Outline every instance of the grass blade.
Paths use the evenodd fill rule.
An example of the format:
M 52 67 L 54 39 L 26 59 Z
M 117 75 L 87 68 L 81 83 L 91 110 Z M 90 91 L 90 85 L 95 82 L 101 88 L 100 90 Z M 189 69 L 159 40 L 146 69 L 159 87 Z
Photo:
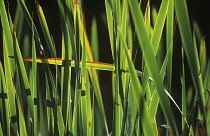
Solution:
M 73 99 L 71 91 L 74 89 L 71 90 L 71 87 L 69 83 L 71 82 L 71 67 L 68 67 L 69 63 L 68 59 L 72 58 L 72 48 L 71 48 L 73 41 L 72 36 L 69 35 L 72 34 L 71 22 L 69 20 L 68 16 L 70 16 L 68 10 L 66 11 L 67 6 L 65 6 L 66 3 L 67 2 L 58 0 L 58 5 L 60 14 L 62 35 L 62 56 L 63 64 L 67 64 L 61 68 L 61 106 L 63 119 L 66 130 L 65 129 L 66 134 L 68 132 L 72 132 L 73 127 L 72 118 L 72 112 L 73 114 L 72 108 L 72 104 L 71 102 Z
M 32 35 L 32 70 L 30 78 L 31 76 L 31 86 L 32 94 L 34 102 L 33 110 L 34 112 L 33 116 L 34 120 L 33 122 L 34 130 L 33 128 L 34 132 L 34 135 L 38 135 L 38 120 L 37 122 L 38 118 L 38 92 L 37 89 L 38 91 L 37 86 L 38 86 L 37 83 L 38 82 L 37 79 L 38 78 L 37 71 L 36 53 L 35 41 L 34 40 Z M 32 30 L 32 34 L 33 36 L 33 32 Z M 35 104 L 36 102 L 37 104 Z
M 99 49 L 98 45 L 99 47 L 98 43 L 98 39 L 97 24 L 95 17 L 92 21 L 91 32 L 91 46 L 93 54 L 94 60 L 95 62 L 99 62 Z
M 4 47 L 8 50 L 7 51 L 9 56 L 14 56 L 13 47 L 13 43 L 12 36 L 9 24 L 10 24 L 8 20 L 8 18 L 5 7 L 4 2 L 3 0 L 0 0 L 0 13 L 2 25 L 4 35 L 5 35 L 7 46 Z M 9 60 L 12 65 L 11 61 L 12 62 L 14 60 Z M 13 70 L 13 67 L 12 68 Z
M 167 50 L 170 50 L 169 59 L 167 66 L 167 72 L 168 88 L 169 92 L 171 92 L 172 76 L 172 63 L 173 49 L 173 45 L 174 29 L 174 0 L 170 0 L 169 7 L 168 6 L 168 11 L 166 23 L 166 46 Z
M 89 69 L 103 70 L 110 71 L 114 71 L 115 69 L 113 64 L 98 62 L 94 62 L 86 61 L 86 68 Z M 38 63 L 46 63 L 56 65 L 67 66 L 65 65 L 67 64 L 63 64 L 63 60 L 60 58 L 48 58 L 44 60 L 39 58 L 37 58 L 36 61 Z M 69 60 L 69 63 L 68 64 L 70 65 L 66 65 L 69 67 L 75 67 L 75 61 L 73 60 Z M 138 76 L 142 76 L 143 75 L 141 71 L 137 70 L 136 71 L 136 72 Z M 32 59 L 30 58 L 23 58 L 24 61 L 30 61 L 31 63 Z M 126 72 L 128 72 L 127 70 L 129 69 L 126 67 L 127 68 L 123 70 Z M 81 60 L 79 63 L 79 66 L 81 66 L 82 62 Z M 154 81 L 153 80 L 150 76 L 149 79 L 150 81 Z M 9 57 L 13 58 L 15 57 L 11 56 Z
M 4 41 L 6 41 L 4 32 L 3 34 L 3 40 L 4 44 L 3 42 L 4 60 L 5 73 L 6 81 L 6 88 L 8 96 L 9 107 L 9 111 L 8 113 L 10 118 L 11 126 L 11 133 L 15 135 L 18 135 L 17 120 L 16 121 L 17 117 L 17 112 L 15 102 L 16 104 L 15 97 L 16 94 L 12 79 L 11 66 L 9 62 L 10 62 L 8 56 L 10 54 L 8 54 L 6 46 L 10 46 Z
M 124 47 L 124 48 L 126 56 L 128 60 L 128 64 L 129 68 L 130 76 L 132 83 L 131 82 L 132 91 L 135 101 L 135 103 L 137 106 L 138 111 L 141 115 L 141 121 L 143 129 L 145 135 L 153 135 L 153 136 L 157 135 L 157 131 L 155 126 L 154 126 L 152 122 L 152 118 L 151 118 L 149 113 L 148 112 L 148 107 L 146 105 L 146 101 L 145 103 L 143 92 L 138 78 L 136 72 L 135 74 L 135 69 L 131 59 L 129 55 L 128 54 L 127 49 L 125 44 Z
M 27 101 L 29 110 L 32 117 L 33 117 L 33 100 L 31 94 L 30 85 L 29 82 L 26 71 L 23 61 L 21 53 L 19 47 L 18 41 L 17 41 L 15 33 L 14 33 L 13 37 L 14 41 L 13 39 L 14 43 L 14 49 L 15 53 L 14 53 L 16 57 L 17 61 L 18 70 L 20 70 L 21 75 L 20 75 L 24 84 L 24 88 L 26 95 L 27 93 L 30 94 L 30 95 L 27 96 Z
M 34 36 L 36 43 L 37 41 L 39 51 L 41 56 L 44 58 L 47 58 L 45 57 L 44 48 L 41 42 L 40 37 L 33 21 L 31 15 L 30 15 L 28 10 L 26 6 L 24 1 L 22 0 L 17 0 L 17 1 L 20 6 L 27 21 L 29 26 L 30 26 L 30 27 L 34 32 Z
M 56 53 L 54 49 L 54 45 L 52 40 L 50 34 L 48 27 L 47 22 L 44 15 L 43 11 L 38 1 L 36 0 L 35 0 L 36 4 L 37 11 L 40 23 L 45 37 L 45 39 L 47 43 L 49 49 L 49 53 L 50 52 L 52 57 L 56 57 Z
M 186 117 L 187 113 L 187 104 L 186 101 L 187 103 L 186 98 L 186 86 L 185 75 L 184 60 L 184 54 L 182 54 L 182 76 L 181 80 L 182 86 L 182 111 L 184 116 Z M 184 129 L 185 123 L 185 121 L 182 117 L 182 129 Z
M 1 125 L 3 135 L 9 135 L 10 131 L 10 123 L 9 112 L 10 114 L 9 109 L 9 102 L 7 98 L 8 98 L 7 89 L 4 73 L 3 68 L 1 62 L 0 63 L 0 83 L 1 87 L 0 85 L 1 89 L 0 87 L 1 92 L 0 93 L 1 93 L 0 108 L 2 110 L 1 113 L 2 111 L 1 118 L 0 116 L 2 122 L 0 123 Z
M 172 129 L 174 134 L 178 135 L 178 131 L 176 125 L 173 114 L 170 107 L 168 98 L 164 91 L 163 83 L 161 81 L 157 62 L 155 59 L 154 49 L 152 49 L 152 46 L 148 36 L 148 32 L 147 32 L 145 27 L 142 13 L 139 8 L 136 0 L 132 1 L 129 1 L 131 12 L 134 21 L 134 25 L 136 29 L 137 33 L 138 39 L 141 45 L 140 48 L 141 48 L 145 58 L 145 60 L 148 66 L 149 71 L 150 71 L 156 87 L 160 98 L 160 102 L 163 112 L 165 116 L 169 121 L 169 123 Z
M 96 98 L 99 106 L 100 112 L 102 116 L 104 123 L 105 129 L 108 136 L 108 130 L 106 118 L 104 108 L 103 101 L 102 99 L 100 86 L 98 80 L 99 82 L 98 77 L 96 72 L 97 71 L 93 69 L 89 69 L 89 72 L 92 83 L 93 82 Z M 87 61 L 93 62 L 94 61 L 93 58 L 91 50 L 89 41 L 88 40 L 87 34 L 83 23 L 83 17 L 80 17 L 84 15 L 79 15 L 80 19 L 79 17 L 79 26 L 82 30 L 84 32 L 84 36 L 85 44 L 87 52 Z M 80 8 L 77 9 L 80 10 Z M 80 11 L 79 13 L 81 13 Z
M 27 135 L 27 131 L 24 117 L 23 110 L 22 109 L 20 99 L 18 102 L 18 107 L 19 111 L 18 109 L 19 113 L 19 118 L 18 116 L 19 120 L 19 123 L 20 135 Z
M 193 42 L 193 37 L 190 26 L 189 17 L 188 15 L 186 1 L 184 0 L 175 0 L 175 10 L 177 17 L 178 24 L 180 32 L 182 43 L 184 49 L 188 62 L 194 85 L 195 89 L 198 93 L 200 100 L 200 106 L 205 120 L 206 120 L 206 116 L 205 105 L 204 107 L 205 102 L 203 94 L 203 91 L 202 80 L 200 76 L 200 67 L 198 59 L 197 48 L 196 48 L 194 43 Z M 208 126 L 204 120 L 205 125 L 205 130 L 207 130 L 207 126 Z

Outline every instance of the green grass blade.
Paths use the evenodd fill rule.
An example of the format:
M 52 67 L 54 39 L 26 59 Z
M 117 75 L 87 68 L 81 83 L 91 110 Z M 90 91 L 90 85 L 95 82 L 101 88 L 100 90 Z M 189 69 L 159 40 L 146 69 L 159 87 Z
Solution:
M 75 88 L 74 101 L 73 109 L 73 113 L 72 116 L 73 114 L 72 121 L 72 133 L 73 135 L 77 135 L 79 131 L 78 130 L 78 125 L 80 124 L 79 121 L 79 109 L 80 107 L 79 102 L 80 102 L 79 98 L 80 90 L 77 88 Z M 77 83 L 78 84 L 77 82 L 75 85 L 75 87 Z M 82 130 L 81 128 L 80 132 Z
M 53 135 L 58 135 L 58 131 L 57 116 L 57 107 L 59 103 L 58 91 L 55 83 L 55 79 L 48 66 L 48 69 L 45 69 L 46 83 L 46 94 L 41 94 L 42 101 L 45 102 L 46 100 L 46 104 L 43 105 L 44 112 L 45 110 L 47 111 L 43 113 L 44 116 L 42 117 L 46 117 L 48 120 L 47 124 L 46 122 L 46 127 L 45 134 L 49 134 L 50 135 L 55 134 Z M 50 103 L 50 105 L 48 105 L 48 100 Z
M 128 105 L 129 91 L 130 76 L 129 73 L 125 72 L 121 72 L 119 73 L 120 75 L 120 96 L 122 105 L 121 112 L 122 110 L 121 116 L 121 120 L 120 120 L 122 123 L 120 130 L 121 136 L 126 134 L 127 129 L 126 125 L 128 121 L 129 123 L 128 116 L 128 110 L 129 112 Z M 120 69 L 127 69 L 128 67 L 127 60 L 124 49 L 122 48 L 121 48 L 124 40 L 128 41 L 128 39 L 131 33 L 128 33 L 129 23 L 129 17 L 128 2 L 129 1 L 125 0 L 121 2 L 121 13 L 122 11 L 121 15 L 120 30 L 119 29 L 118 33 L 123 33 L 123 34 L 120 38 L 120 46 L 119 50 L 120 52 L 119 56 L 120 60 Z M 131 44 L 128 50 L 129 53 L 131 52 L 132 44 Z M 130 55 L 132 54 L 128 54 Z
M 112 9 L 113 9 L 112 5 L 112 1 L 108 0 L 106 0 L 105 3 L 106 10 L 107 20 L 108 26 L 109 36 L 110 42 L 112 53 L 112 58 L 114 55 L 114 28 L 113 17 L 113 13 Z
M 135 28 L 136 28 L 138 39 L 141 45 L 140 48 L 141 48 L 145 58 L 145 60 L 148 66 L 149 71 L 150 71 L 159 95 L 161 107 L 166 118 L 167 118 L 172 129 L 174 134 L 178 135 L 178 132 L 174 118 L 174 117 L 169 104 L 169 100 L 167 97 L 167 96 L 164 91 L 163 83 L 161 82 L 161 78 L 159 72 L 157 61 L 155 59 L 154 49 L 152 49 L 152 46 L 148 36 L 148 33 L 145 27 L 142 13 L 139 8 L 138 5 L 137 1 L 130 1 L 130 6 L 131 12 L 133 19 Z
M 0 14 L 2 25 L 3 31 L 5 32 L 3 32 L 5 36 L 6 40 L 5 42 L 7 42 L 7 46 L 4 47 L 8 50 L 7 51 L 9 56 L 14 56 L 13 47 L 13 43 L 12 36 L 9 24 L 10 24 L 8 20 L 8 18 L 5 7 L 4 2 L 5 1 L 1 0 L 0 3 Z M 12 60 L 8 60 L 11 61 L 12 63 Z
M 79 13 L 81 13 L 80 10 L 80 6 L 79 4 L 81 3 L 76 3 L 78 4 L 74 4 L 73 16 L 74 22 L 73 27 L 71 29 L 75 37 L 73 41 L 74 43 L 71 45 L 73 58 L 75 61 L 75 67 L 76 79 L 79 84 L 79 76 L 80 72 L 79 68 L 80 52 L 81 47 L 80 44 L 81 46 L 80 39 L 80 32 L 82 28 L 81 28 L 83 25 L 83 16 Z
M 165 22 L 169 4 L 169 0 L 165 0 L 163 1 L 162 1 L 159 11 L 157 15 L 157 17 L 153 18 L 154 23 L 155 21 L 154 28 L 154 29 L 151 35 L 151 44 L 153 48 L 151 48 L 152 50 L 150 51 L 154 51 L 156 57 L 157 51 L 158 53 L 158 48 L 161 48 L 161 43 L 160 43 L 163 30 L 163 29 Z M 145 68 L 144 73 L 145 73 L 142 85 L 143 89 L 144 91 L 149 77 L 149 76 L 147 68 Z M 150 34 L 150 30 L 147 24 L 147 33 Z M 153 13 L 155 13 L 155 11 L 153 8 Z M 161 56 L 163 54 L 160 52 Z M 147 21 L 145 22 L 149 22 L 151 21 Z M 163 50 L 159 50 L 161 51 Z
M 168 59 L 167 70 L 167 78 L 168 88 L 169 92 L 171 92 L 172 76 L 172 63 L 173 49 L 173 45 L 174 29 L 174 0 L 170 0 L 169 7 L 168 6 L 168 11 L 166 23 L 166 47 L 168 51 L 170 48 L 169 61 Z
M 114 111 L 114 115 L 113 120 L 114 118 L 114 124 L 113 131 L 114 135 L 120 135 L 121 131 L 122 123 L 122 109 L 124 97 L 125 94 L 122 85 L 123 80 L 120 79 L 122 79 L 122 75 L 120 71 L 120 69 L 124 67 L 123 61 L 123 54 L 124 54 L 121 48 L 121 43 L 122 41 L 120 37 L 120 33 L 121 31 L 125 32 L 125 24 L 127 20 L 127 16 L 125 14 L 125 8 L 126 7 L 122 8 L 121 3 L 121 1 L 117 0 L 112 2 L 113 5 L 112 9 L 113 23 L 113 30 L 114 38 L 112 51 L 114 63 L 114 67 L 115 71 L 113 77 L 113 101 Z M 122 14 L 124 14 L 125 15 L 123 19 Z M 109 3 L 110 5 L 111 3 L 111 2 Z M 125 39 L 125 34 L 124 37 Z
M 145 23 L 149 33 L 150 33 L 150 28 L 151 30 L 150 26 L 151 28 L 150 23 L 150 14 L 151 16 L 150 11 L 150 1 L 148 1 L 147 4 L 144 16 Z
M 36 7 L 40 23 L 45 37 L 45 39 L 47 43 L 49 51 L 50 52 L 52 57 L 56 57 L 56 53 L 54 49 L 54 45 L 52 40 L 51 37 L 48 27 L 47 22 L 44 15 L 43 11 L 38 1 L 36 0 Z
M 8 98 L 7 89 L 4 73 L 3 68 L 1 62 L 0 63 L 0 83 L 1 87 L 0 85 L 1 89 L 0 87 L 1 92 L 0 92 L 2 96 L 0 102 L 1 106 L 0 104 L 0 109 L 2 110 L 1 117 L 0 116 L 2 123 L 1 121 L 2 132 L 3 130 L 3 135 L 9 135 L 10 133 L 10 125 L 9 110 L 9 102 L 7 98 Z
M 86 70 L 86 46 L 83 44 L 85 44 L 85 40 L 83 38 L 84 34 L 81 30 L 80 32 L 80 37 L 81 35 L 80 39 L 83 45 L 82 52 L 82 58 L 81 75 L 81 89 L 80 87 L 81 95 L 80 93 L 81 97 L 81 104 L 80 102 L 81 106 L 81 115 L 82 121 L 83 127 L 82 125 L 83 131 L 83 135 L 87 135 L 89 133 L 88 130 L 89 130 L 88 127 L 88 120 L 87 122 L 88 116 L 91 116 L 91 113 L 88 113 L 87 110 L 88 107 L 87 102 L 87 94 L 86 83 L 87 85 L 86 78 L 87 80 L 86 75 L 87 77 Z
M 209 95 L 210 89 L 210 81 L 209 83 L 210 79 L 210 62 L 209 60 L 206 68 L 206 73 L 204 79 L 204 89 L 205 87 L 208 91 L 208 96 L 206 92 L 206 99 L 207 97 L 206 101 L 207 99 L 206 107 L 210 107 L 210 93 Z M 210 122 L 210 111 L 208 108 L 206 112 L 207 112 L 207 123 L 208 125 L 207 132 L 205 133 L 210 134 L 210 130 L 209 126 Z
M 101 94 L 101 91 L 98 78 L 96 71 L 96 70 L 89 69 L 89 72 L 92 83 L 93 81 L 94 90 L 99 107 L 101 116 L 102 116 L 104 123 L 105 129 L 108 136 L 108 130 L 106 118 L 104 108 L 103 102 Z M 82 28 L 84 33 L 84 37 L 87 53 L 87 60 L 91 62 L 93 62 L 93 58 L 89 42 L 87 36 L 86 31 L 84 27 L 83 20 L 81 20 L 80 18 L 79 23 L 80 28 Z M 79 8 L 78 9 L 79 11 Z
M 65 128 L 66 130 L 65 124 L 63 120 L 62 111 L 61 106 L 57 106 L 57 117 L 58 123 L 57 121 L 58 125 L 59 135 L 65 135 Z
M 38 99 L 39 113 L 37 114 L 39 114 L 38 131 L 39 129 L 38 133 L 42 135 L 48 135 L 49 133 L 47 124 L 49 120 L 49 118 L 47 118 L 46 111 L 47 113 L 46 109 L 46 105 L 45 105 L 47 100 L 46 97 L 43 96 L 43 94 L 39 93 Z M 49 90 L 48 80 L 46 76 L 44 77 L 46 81 L 45 84 L 45 86 L 44 87 L 46 91 L 50 91 Z M 46 92 L 45 93 L 46 95 Z
M 99 62 L 99 51 L 98 38 L 97 25 L 96 18 L 93 18 L 92 22 L 91 31 L 91 46 L 93 54 L 93 57 L 95 62 Z
M 44 117 L 46 118 L 45 124 L 46 124 L 45 126 L 46 132 L 45 134 L 51 135 L 55 134 L 54 135 L 58 134 L 57 131 L 58 133 L 57 127 L 57 122 L 59 121 L 57 121 L 56 120 L 58 116 L 54 117 L 54 116 L 58 114 L 53 114 L 57 112 L 56 110 L 57 108 L 57 100 L 55 96 L 50 92 L 54 92 L 56 88 L 53 84 L 50 79 L 46 78 L 46 85 L 45 83 L 46 89 L 45 88 L 46 92 L 47 93 L 42 96 L 41 97 L 43 102 L 45 102 L 45 104 L 43 106 Z M 54 124 L 55 122 L 56 122 L 56 124 Z M 45 95 L 47 96 L 44 96 Z
M 19 123 L 20 135 L 25 135 L 26 136 L 27 135 L 27 131 L 24 117 L 23 110 L 21 106 L 21 103 L 18 99 L 18 104 L 17 102 L 18 106 L 19 111 L 18 109 L 19 113 L 19 118 L 18 116 L 19 120 Z
M 199 26 L 197 22 L 193 22 L 193 28 L 195 32 L 196 37 L 198 41 L 198 43 L 202 42 L 200 41 L 204 39 L 204 35 L 203 37 L 200 27 L 199 29 Z
M 163 30 L 165 22 L 166 19 L 165 19 L 168 12 L 168 8 L 170 1 L 171 0 L 163 0 L 161 4 L 161 6 L 158 13 L 156 21 L 153 32 L 151 40 L 151 44 L 153 45 L 153 49 L 156 54 L 158 47 L 158 45 L 159 45 Z
M 184 116 L 186 117 L 187 113 L 187 104 L 186 101 L 187 103 L 186 96 L 186 88 L 185 73 L 184 58 L 184 54 L 182 54 L 182 75 L 181 79 L 182 87 L 182 111 Z M 182 129 L 184 129 L 185 123 L 184 118 L 182 118 Z
M 206 69 L 207 63 L 207 56 L 206 49 L 206 45 L 204 40 L 201 40 L 200 47 L 199 60 L 200 60 L 201 70 L 200 70 L 203 78 L 205 75 L 206 74 L 204 74 Z M 206 90 L 205 87 L 204 90 Z
M 34 23 L 30 14 L 26 6 L 24 1 L 22 0 L 17 0 L 17 1 L 20 6 L 27 21 L 29 26 L 30 26 L 30 27 L 34 32 L 34 36 L 36 43 L 37 41 L 39 51 L 41 56 L 44 58 L 46 58 L 45 56 L 44 49 L 43 45 L 42 45 L 40 37 Z
M 0 122 L 0 135 L 3 135 L 2 126 Z
M 72 130 L 72 106 L 71 102 L 72 100 L 72 96 L 70 92 L 71 91 L 70 87 L 71 77 L 71 67 L 66 66 L 64 65 L 61 69 L 61 107 L 63 119 L 65 126 L 66 130 L 64 131 L 69 132 L 67 131 L 71 132 Z M 62 38 L 62 57 L 63 63 L 68 65 L 69 64 L 68 60 L 71 59 L 72 55 L 72 51 L 71 47 L 72 41 L 72 36 L 74 35 L 70 36 L 71 27 L 70 29 L 71 25 L 67 17 L 69 15 L 66 12 L 64 7 L 65 3 L 64 1 L 62 2 L 59 0 L 58 0 L 58 4 L 60 15 L 61 22 Z
M 153 121 L 155 121 L 156 117 L 157 110 L 159 102 L 159 97 L 157 91 L 157 89 L 155 89 L 152 94 L 151 102 L 149 104 L 149 113 L 151 113 L 151 118 L 152 116 Z M 163 63 L 161 69 L 160 74 L 162 82 L 163 82 L 165 74 L 165 73 L 167 66 L 170 56 L 171 51 L 170 47 L 171 49 L 172 47 L 171 45 L 169 48 L 169 50 L 168 50 Z
M 210 82 L 209 84 L 210 79 L 209 74 L 210 76 L 210 68 L 209 70 L 210 66 L 210 61 L 208 61 L 206 68 L 204 79 L 204 90 L 210 90 Z M 210 96 L 206 95 L 206 99 L 208 102 L 209 97 Z M 208 112 L 207 111 L 207 113 L 208 113 Z
M 205 121 L 206 120 L 206 116 L 205 105 L 204 107 L 205 102 L 203 94 L 203 91 L 202 80 L 200 76 L 200 65 L 198 59 L 197 48 L 196 48 L 194 43 L 193 42 L 193 37 L 190 26 L 189 17 L 188 15 L 186 1 L 184 0 L 175 0 L 175 10 L 177 17 L 178 24 L 180 32 L 182 43 L 184 49 L 188 62 L 194 85 L 195 88 L 199 95 L 200 100 L 200 104 L 203 116 Z M 207 123 L 204 121 L 205 124 Z M 205 126 L 208 127 L 206 126 L 208 125 L 203 125 Z M 206 127 L 205 130 L 207 129 Z
M 14 22 L 14 27 L 16 30 L 18 42 L 21 38 L 23 33 L 24 20 L 24 16 L 22 11 L 19 5 L 18 5 L 15 14 L 16 12 Z
M 14 53 L 17 59 L 17 64 L 18 68 L 20 71 L 22 80 L 24 85 L 25 93 L 27 93 L 31 95 L 28 95 L 27 97 L 27 101 L 29 110 L 32 117 L 33 117 L 33 100 L 31 94 L 31 93 L 30 86 L 26 71 L 23 61 L 22 56 L 20 51 L 18 42 L 16 38 L 16 37 L 15 33 L 13 36 L 14 40 L 14 49 L 15 53 Z
M 16 94 L 12 79 L 11 66 L 9 62 L 10 62 L 8 56 L 9 55 L 7 51 L 6 46 L 8 46 L 6 42 L 5 43 L 6 38 L 5 40 L 5 35 L 3 32 L 3 43 L 4 59 L 5 74 L 6 82 L 6 88 L 8 96 L 9 110 L 9 114 L 11 125 L 11 130 L 13 134 L 18 135 L 17 120 L 16 121 L 17 116 L 17 112 L 15 102 L 16 104 L 15 97 Z
M 92 133 L 91 130 L 93 126 L 91 125 L 93 124 L 92 121 L 93 115 L 91 105 L 91 100 L 90 89 L 88 73 L 86 72 L 88 72 L 86 68 L 86 64 L 87 50 L 86 46 L 85 39 L 80 39 L 84 41 L 80 41 L 83 43 L 82 48 L 83 46 L 82 51 L 82 69 L 81 67 L 82 72 L 81 75 L 83 79 L 82 80 L 82 91 L 85 90 L 85 96 L 83 96 L 83 94 L 81 99 L 83 103 L 82 107 L 82 109 L 84 105 L 85 106 L 84 109 L 83 115 L 85 124 L 86 126 L 86 134 L 89 135 Z M 83 31 L 82 33 L 84 34 Z
M 31 79 L 31 86 L 32 94 L 34 102 L 33 111 L 34 111 L 33 118 L 34 118 L 33 122 L 34 130 L 33 128 L 34 132 L 34 135 L 38 135 L 38 104 L 37 106 L 38 102 L 38 98 L 37 79 L 38 78 L 37 71 L 36 55 L 36 53 L 35 42 L 33 38 L 33 36 L 32 37 L 32 64 Z M 31 34 L 33 35 L 33 33 Z
M 141 116 L 141 124 L 143 129 L 144 135 L 153 135 L 153 136 L 157 135 L 157 131 L 155 126 L 153 124 L 152 119 L 149 113 L 148 112 L 148 108 L 144 99 L 144 95 L 138 78 L 136 72 L 135 74 L 135 69 L 132 61 L 129 55 L 128 54 L 127 49 L 125 44 L 124 47 L 124 48 L 126 56 L 128 60 L 128 64 L 130 73 L 130 77 L 132 82 L 131 83 L 132 90 L 130 91 L 133 93 L 135 101 L 136 107 L 137 105 L 138 112 L 140 112 Z

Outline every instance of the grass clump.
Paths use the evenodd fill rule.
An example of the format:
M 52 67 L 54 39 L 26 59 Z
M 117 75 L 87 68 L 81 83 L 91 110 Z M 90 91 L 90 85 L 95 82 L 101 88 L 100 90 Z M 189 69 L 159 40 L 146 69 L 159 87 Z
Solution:
M 2 30 L 1 41 L 2 51 L 0 67 L 0 135 L 98 135 L 144 135 L 148 136 L 161 135 L 190 135 L 194 136 L 210 134 L 209 124 L 210 118 L 209 106 L 210 74 L 210 63 L 207 57 L 207 51 L 205 41 L 200 31 L 199 27 L 196 23 L 191 27 L 186 1 L 184 0 L 163 0 L 159 9 L 153 8 L 148 0 L 147 6 L 136 0 L 105 0 L 106 19 L 104 19 L 107 26 L 109 37 L 109 42 L 113 64 L 99 62 L 99 52 L 100 47 L 105 45 L 99 45 L 100 35 L 97 30 L 97 20 L 93 18 L 91 29 L 91 38 L 89 39 L 86 31 L 82 5 L 82 1 L 78 0 L 66 1 L 57 0 L 57 9 L 60 18 L 54 21 L 59 21 L 61 33 L 60 38 L 60 45 L 55 45 L 50 30 L 49 24 L 54 23 L 47 20 L 41 5 L 35 0 L 36 14 L 31 13 L 26 3 L 22 0 L 17 0 L 17 9 L 15 13 L 15 24 L 10 15 L 3 0 L 0 0 L 0 13 Z M 99 74 L 101 70 L 112 72 L 112 86 L 112 95 L 108 99 L 103 97 L 102 92 L 101 83 L 98 78 L 103 79 L 103 76 Z M 180 73 L 174 73 L 174 48 L 177 46 L 174 40 L 175 35 L 181 36 L 175 40 L 180 40 L 182 53 L 181 56 Z M 108 118 L 107 111 L 111 111 L 104 106 L 107 101 L 112 101 L 112 119 Z M 190 72 L 191 88 L 187 84 L 187 67 L 189 67 Z M 180 82 L 180 90 L 173 89 L 173 82 Z M 28 33 L 24 33 L 24 22 L 30 28 Z M 38 23 L 33 19 L 35 14 L 38 19 Z M 137 68 L 136 63 L 141 63 L 141 68 Z M 142 59 L 135 56 L 138 51 Z M 175 75 L 180 74 L 179 80 L 175 78 Z M 59 47 L 61 51 L 60 55 L 56 50 Z M 31 63 L 24 62 L 31 61 Z

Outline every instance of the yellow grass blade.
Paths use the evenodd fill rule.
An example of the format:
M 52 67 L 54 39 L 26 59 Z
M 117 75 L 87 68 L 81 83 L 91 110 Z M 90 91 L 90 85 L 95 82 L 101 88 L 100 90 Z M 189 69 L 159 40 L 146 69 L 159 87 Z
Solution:
M 110 71 L 114 71 L 114 66 L 112 64 L 97 62 L 91 62 L 87 61 L 86 64 L 86 68 L 91 69 L 103 70 Z M 46 60 L 38 58 L 37 60 L 36 58 L 36 62 L 39 63 L 46 63 L 55 65 L 59 65 L 63 66 L 67 65 L 71 67 L 75 67 L 75 61 L 73 60 L 69 60 L 69 64 L 66 64 L 62 62 L 64 61 L 60 58 L 47 58 Z M 23 58 L 23 60 L 28 61 L 30 61 L 31 63 L 32 59 L 30 58 Z M 79 62 L 80 66 L 82 65 L 82 61 Z
M 114 65 L 113 64 L 98 62 L 92 62 L 86 61 L 86 68 L 91 69 L 101 70 L 110 71 L 114 71 L 115 69 Z M 36 61 L 38 63 L 46 63 L 56 65 L 66 66 L 67 65 L 71 67 L 75 67 L 75 61 L 73 60 L 69 60 L 69 64 L 64 63 L 64 61 L 60 58 L 49 58 L 45 59 L 37 58 Z M 142 76 L 144 74 L 141 71 L 137 70 L 136 71 L 136 72 L 138 76 Z M 30 58 L 23 58 L 24 61 L 28 61 L 32 62 L 32 59 Z M 124 69 L 123 68 L 122 72 L 129 72 L 128 69 L 128 68 Z M 80 61 L 80 68 L 82 64 L 82 61 Z M 154 80 L 150 77 L 149 80 L 152 81 Z M 13 56 L 9 56 L 10 58 L 14 58 Z

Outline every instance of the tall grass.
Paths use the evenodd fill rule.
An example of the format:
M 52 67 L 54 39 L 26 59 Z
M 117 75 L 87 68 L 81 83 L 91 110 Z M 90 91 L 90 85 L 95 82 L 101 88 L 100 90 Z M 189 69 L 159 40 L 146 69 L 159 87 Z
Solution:
M 1 33 L 1 44 L 3 47 L 0 69 L 0 135 L 102 135 L 144 135 L 148 136 L 163 135 L 186 135 L 198 136 L 210 135 L 210 115 L 209 108 L 210 104 L 209 100 L 210 80 L 210 62 L 207 57 L 207 52 L 204 38 L 197 24 L 189 19 L 187 5 L 185 0 L 162 0 L 159 10 L 151 6 L 149 0 L 146 7 L 136 0 L 105 0 L 106 18 L 106 22 L 109 35 L 109 41 L 113 60 L 113 64 L 99 62 L 99 45 L 99 34 L 97 30 L 97 20 L 93 18 L 92 25 L 86 27 L 91 27 L 91 37 L 89 40 L 86 31 L 82 5 L 82 1 L 78 0 L 67 1 L 69 0 L 57 1 L 57 7 L 59 12 L 60 18 L 54 21 L 60 21 L 61 37 L 61 41 L 60 45 L 55 45 L 48 24 L 52 23 L 45 18 L 45 13 L 37 0 L 35 0 L 36 11 L 41 29 L 37 29 L 37 25 L 33 19 L 33 14 L 29 12 L 27 4 L 22 0 L 17 0 L 18 3 L 15 15 L 15 24 L 6 8 L 4 0 L 0 0 L 0 9 L 1 25 L 3 29 Z M 103 104 L 108 100 L 104 100 L 101 90 L 99 79 L 99 70 L 104 70 L 112 72 L 112 92 L 113 96 L 108 99 L 114 104 L 112 111 L 113 118 L 112 122 L 106 117 L 108 116 Z M 174 47 L 178 46 L 174 43 L 174 35 L 178 28 L 178 34 L 181 38 L 182 61 L 181 65 L 182 69 L 180 74 L 181 90 L 174 90 L 172 87 L 173 82 L 177 82 L 173 72 L 176 67 L 174 64 Z M 192 86 L 188 88 L 186 75 L 186 67 L 190 68 L 190 77 L 192 81 Z M 30 28 L 30 33 L 24 33 L 24 22 L 25 20 Z M 142 61 L 135 57 L 137 51 L 141 53 Z M 135 68 L 135 62 L 141 61 L 141 68 Z M 180 99 L 176 99 L 175 95 L 177 91 L 181 91 Z M 62 53 L 57 55 L 56 46 L 61 48 Z M 173 114 L 176 110 L 180 111 L 178 115 Z M 26 59 L 25 53 L 32 57 Z M 24 39 L 23 45 L 19 45 L 22 39 Z M 46 45 L 40 40 L 45 40 Z M 31 61 L 31 63 L 26 63 L 26 61 Z

